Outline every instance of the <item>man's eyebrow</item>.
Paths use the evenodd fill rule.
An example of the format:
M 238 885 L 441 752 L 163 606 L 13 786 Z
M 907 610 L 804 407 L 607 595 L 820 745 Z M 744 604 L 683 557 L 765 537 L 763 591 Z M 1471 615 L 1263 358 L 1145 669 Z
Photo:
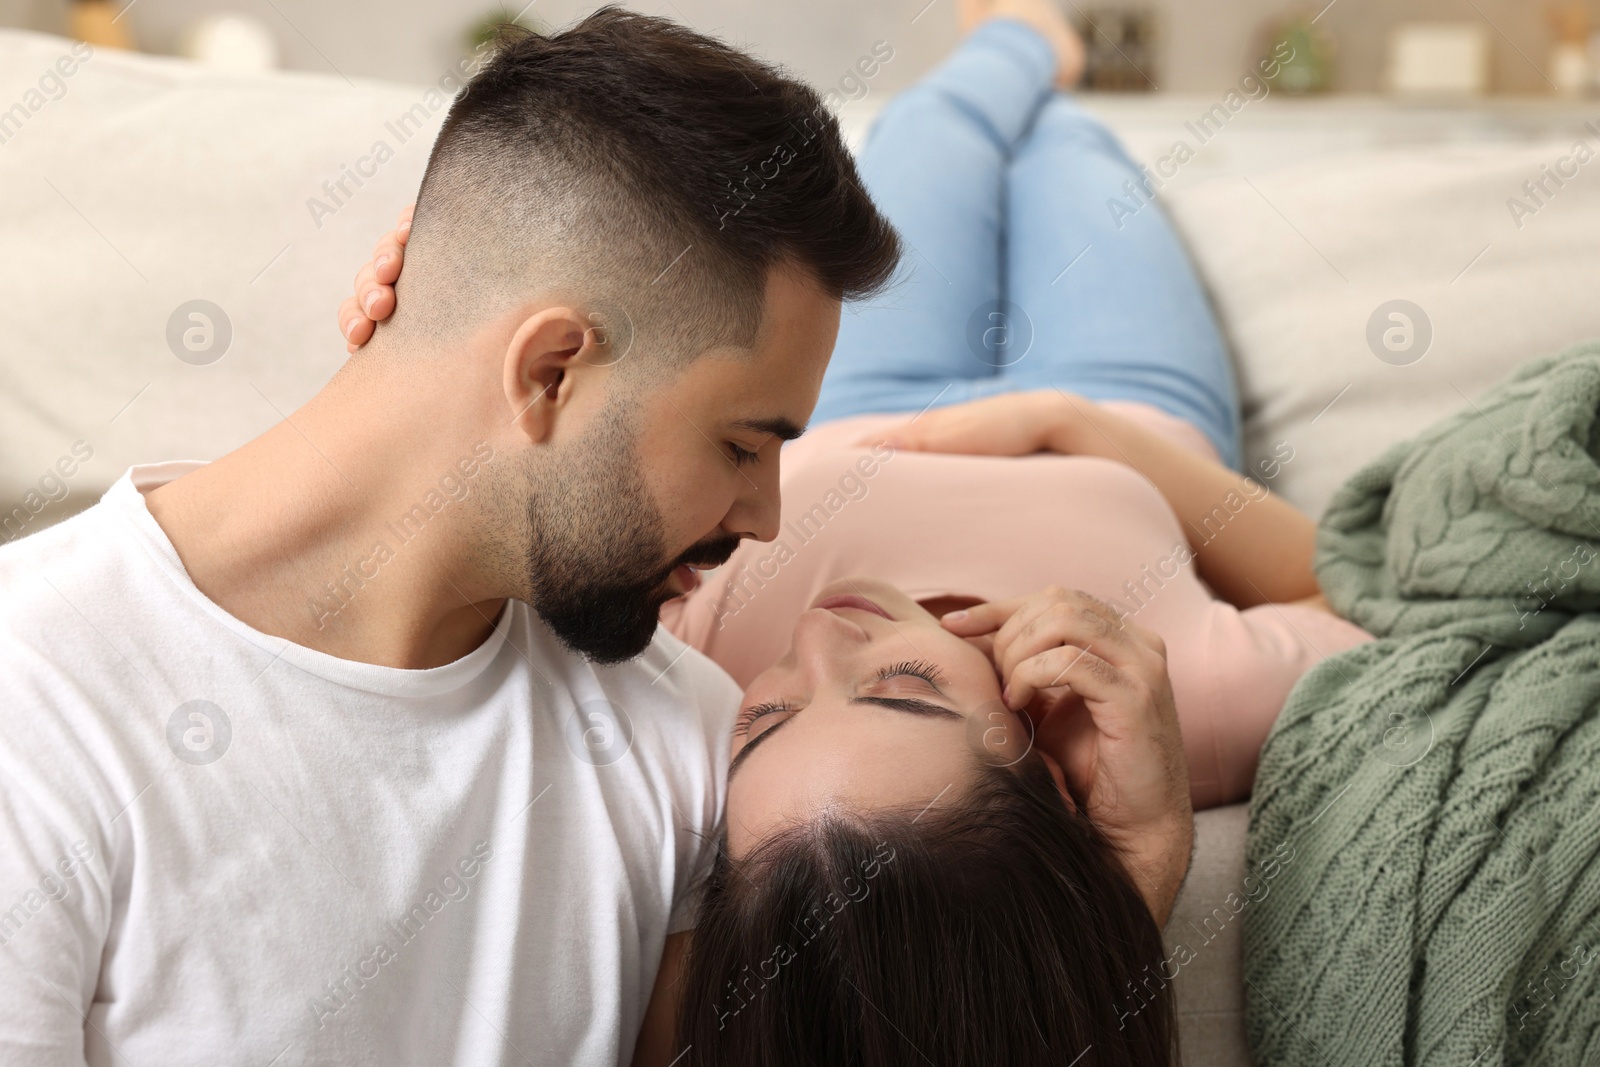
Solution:
M 741 419 L 734 422 L 733 427 L 776 437 L 785 442 L 799 438 L 805 431 L 805 427 L 797 425 L 783 416 L 773 418 L 759 418 Z
M 865 696 L 852 698 L 847 702 L 853 705 L 879 706 L 918 716 L 965 721 L 966 715 L 929 701 L 913 698 L 902 698 Z M 799 709 L 781 721 L 759 734 L 744 745 L 731 762 L 728 771 L 727 781 L 731 782 L 735 773 L 751 752 L 761 743 L 784 727 L 801 713 Z

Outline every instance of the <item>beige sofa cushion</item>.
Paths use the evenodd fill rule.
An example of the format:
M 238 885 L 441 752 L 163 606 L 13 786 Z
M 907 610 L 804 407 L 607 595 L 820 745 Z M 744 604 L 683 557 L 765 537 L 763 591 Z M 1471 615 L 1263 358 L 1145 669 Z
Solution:
M 1600 161 L 1577 164 L 1571 140 L 1373 151 L 1318 159 L 1250 179 L 1223 178 L 1175 191 L 1167 202 L 1207 284 L 1236 359 L 1244 401 L 1246 460 L 1260 461 L 1285 442 L 1294 454 L 1271 486 L 1303 509 L 1318 515 L 1339 483 L 1384 448 L 1464 405 L 1520 364 L 1600 333 Z M 1422 357 L 1404 365 L 1378 358 L 1368 340 L 1369 322 L 1381 305 L 1402 299 L 1420 307 L 1431 324 L 1432 342 Z M 1560 188 L 1550 181 L 1537 213 L 1514 218 L 1507 201 L 1535 204 L 1521 186 L 1557 166 L 1573 175 Z M 1600 147 L 1600 134 L 1587 134 L 1587 143 Z
M 1245 882 L 1245 833 L 1248 822 L 1248 805 L 1240 804 L 1197 813 L 1194 861 L 1163 933 L 1168 955 L 1165 976 L 1171 978 L 1177 1002 L 1181 1053 L 1184 1067 L 1250 1067 L 1244 1022 L 1244 985 L 1242 977 L 1242 933 L 1248 910 L 1271 886 L 1258 878 Z
M 346 358 L 333 318 L 357 268 L 417 187 L 446 98 L 427 89 L 295 74 L 230 76 L 172 60 L 98 50 L 61 81 L 65 93 L 40 91 L 40 82 L 71 49 L 70 42 L 39 34 L 0 31 L 0 184 L 5 193 L 6 225 L 0 228 L 0 290 L 8 294 L 0 373 L 0 543 L 18 533 L 16 508 L 57 495 L 55 474 L 67 495 L 24 517 L 23 533 L 92 502 L 130 464 L 170 458 L 214 458 L 259 434 L 310 397 Z M 231 343 L 219 360 L 198 366 L 177 358 L 168 342 L 168 320 L 181 305 L 198 298 L 222 307 L 231 325 Z M 342 180 L 349 196 L 323 185 Z M 27 113 L 4 117 L 15 102 Z

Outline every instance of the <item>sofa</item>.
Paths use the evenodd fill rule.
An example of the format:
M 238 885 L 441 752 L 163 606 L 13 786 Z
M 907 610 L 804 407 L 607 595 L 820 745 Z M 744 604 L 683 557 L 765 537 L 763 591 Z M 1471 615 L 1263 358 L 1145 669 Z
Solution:
M 413 197 L 458 73 L 444 68 L 432 85 L 397 85 L 302 73 L 228 75 L 172 59 L 99 51 L 48 35 L 0 30 L 0 291 L 8 296 L 0 357 L 0 543 L 29 534 L 93 502 L 129 464 L 172 458 L 215 458 L 257 435 L 308 399 L 346 358 L 333 315 L 375 240 Z M 1143 163 L 1190 248 L 1231 346 L 1243 395 L 1247 468 L 1276 456 L 1269 488 L 1314 515 L 1351 471 L 1435 418 L 1462 407 L 1519 363 L 1600 332 L 1600 163 L 1589 162 L 1600 137 L 1583 105 L 1520 101 L 1410 108 L 1375 100 L 1255 100 L 1219 92 L 1215 97 L 1087 98 Z M 1175 982 L 1184 1063 L 1197 1067 L 1248 1065 L 1240 945 L 1249 907 L 1244 860 L 1246 805 L 1200 813 L 1195 863 L 1166 931 L 1170 946 L 1187 945 Z M 879 100 L 845 105 L 840 118 L 857 142 Z

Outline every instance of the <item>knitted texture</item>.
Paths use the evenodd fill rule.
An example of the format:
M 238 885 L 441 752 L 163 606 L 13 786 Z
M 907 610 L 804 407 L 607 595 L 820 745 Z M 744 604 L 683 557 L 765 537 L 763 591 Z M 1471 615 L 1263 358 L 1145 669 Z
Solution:
M 1248 856 L 1255 903 L 1245 910 L 1247 1028 L 1254 1059 L 1262 1067 L 1390 1065 L 1600 1064 L 1600 617 L 1600 341 L 1527 365 L 1493 391 L 1359 470 L 1336 494 L 1319 526 L 1316 573 L 1333 608 L 1378 638 L 1320 663 L 1295 687 L 1263 750 L 1251 805 Z

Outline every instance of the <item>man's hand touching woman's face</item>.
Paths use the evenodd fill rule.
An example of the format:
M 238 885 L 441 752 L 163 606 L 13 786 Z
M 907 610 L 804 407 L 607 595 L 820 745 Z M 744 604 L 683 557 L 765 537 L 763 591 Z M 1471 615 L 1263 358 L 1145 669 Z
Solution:
M 944 616 L 940 623 L 950 632 L 967 638 L 990 637 L 993 666 L 1004 683 L 1003 702 L 1026 716 L 1034 729 L 1034 744 L 1060 774 L 1058 781 L 1076 804 L 1117 846 L 1158 922 L 1164 923 L 1188 866 L 1193 839 L 1193 812 L 1181 734 L 1162 639 L 1085 592 L 1054 587 L 1029 596 L 988 603 Z

